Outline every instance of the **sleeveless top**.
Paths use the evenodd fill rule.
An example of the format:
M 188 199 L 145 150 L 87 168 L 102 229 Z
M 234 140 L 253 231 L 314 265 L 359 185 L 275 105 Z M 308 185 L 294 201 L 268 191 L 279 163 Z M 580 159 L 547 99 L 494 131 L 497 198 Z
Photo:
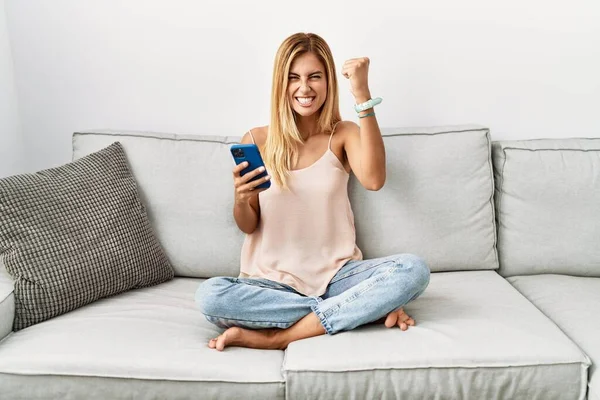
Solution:
M 348 260 L 362 260 L 362 254 L 356 243 L 354 217 L 348 195 L 348 186 L 349 175 L 331 148 L 331 138 L 335 130 L 335 126 L 330 136 L 327 150 L 318 160 L 308 167 L 291 171 L 288 180 L 289 190 L 284 190 L 273 180 L 269 189 L 259 193 L 260 215 L 257 229 L 246 236 L 242 247 L 240 277 L 247 278 L 264 278 L 288 285 L 298 292 L 307 296 L 319 296 L 324 294 L 330 281 Z M 253 143 L 254 138 L 250 130 Z

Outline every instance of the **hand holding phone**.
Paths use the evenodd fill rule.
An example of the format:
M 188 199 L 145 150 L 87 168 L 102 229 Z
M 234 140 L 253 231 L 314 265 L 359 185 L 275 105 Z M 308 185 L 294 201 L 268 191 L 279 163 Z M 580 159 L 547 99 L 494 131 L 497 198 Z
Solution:
M 255 144 L 236 144 L 231 146 L 231 153 L 236 165 L 233 170 L 235 190 L 236 201 L 243 200 L 247 200 L 252 196 L 257 194 L 269 188 L 271 184 L 270 177 L 267 172 L 258 148 Z

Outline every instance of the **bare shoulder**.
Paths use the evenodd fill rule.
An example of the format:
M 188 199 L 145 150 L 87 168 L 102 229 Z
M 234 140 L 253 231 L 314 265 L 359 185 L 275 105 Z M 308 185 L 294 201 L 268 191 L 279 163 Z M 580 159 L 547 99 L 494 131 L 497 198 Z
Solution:
M 353 139 L 359 138 L 359 126 L 355 123 L 351 121 L 341 121 L 336 125 L 334 133 L 331 139 L 331 149 L 343 165 L 347 172 L 351 170 L 347 156 L 347 149 L 349 144 L 352 143 Z
M 251 129 L 245 133 L 240 143 L 253 143 L 253 137 L 258 147 L 262 147 L 265 143 L 268 131 L 268 126 L 264 126 L 260 127 L 256 127 Z
M 354 135 L 358 133 L 360 128 L 358 124 L 352 121 L 351 121 L 345 120 L 347 121 L 340 121 L 337 126 L 335 132 L 335 133 L 341 135 L 339 136 Z
M 360 129 L 359 125 L 352 121 L 341 121 L 337 124 L 332 140 L 332 145 L 336 145 L 342 148 L 344 148 L 348 141 L 352 140 L 354 138 L 359 138 L 360 133 Z

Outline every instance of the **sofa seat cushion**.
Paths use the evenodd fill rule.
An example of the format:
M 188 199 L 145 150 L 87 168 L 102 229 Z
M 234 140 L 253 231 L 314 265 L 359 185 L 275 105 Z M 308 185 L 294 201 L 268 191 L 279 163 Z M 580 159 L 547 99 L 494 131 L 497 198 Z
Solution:
M 563 275 L 545 274 L 546 275 L 517 276 L 509 278 L 509 282 L 535 305 L 540 310 L 551 319 L 591 358 L 592 364 L 589 373 L 589 399 L 600 400 L 600 373 L 597 368 L 600 363 L 600 319 L 598 315 L 600 303 L 600 278 L 586 277 L 576 277 Z
M 370 325 L 330 336 L 321 336 L 291 343 L 287 350 L 284 366 L 287 399 L 314 398 L 375 398 L 440 399 L 452 394 L 452 398 L 491 399 L 581 399 L 585 391 L 589 359 L 555 324 L 538 310 L 495 271 L 433 272 L 429 286 L 422 296 L 405 307 L 406 312 L 416 320 L 416 326 L 403 332 L 398 328 L 387 329 L 382 325 Z
M 171 281 L 149 288 L 139 289 L 101 300 L 82 308 L 14 333 L 0 343 L 0 387 L 4 398 L 16 399 L 61 398 L 135 399 L 156 398 L 195 398 L 199 396 L 206 398 L 284 398 L 285 387 L 281 371 L 284 351 L 266 351 L 234 347 L 218 352 L 207 347 L 208 340 L 223 331 L 207 322 L 195 306 L 193 294 L 202 280 L 190 278 L 176 278 Z

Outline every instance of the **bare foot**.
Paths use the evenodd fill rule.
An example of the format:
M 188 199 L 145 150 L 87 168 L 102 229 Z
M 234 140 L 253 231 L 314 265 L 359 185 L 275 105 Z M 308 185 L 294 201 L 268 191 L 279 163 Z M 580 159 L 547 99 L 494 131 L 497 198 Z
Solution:
M 216 338 L 211 339 L 207 347 L 221 351 L 228 346 L 235 346 L 259 349 L 282 349 L 283 344 L 282 344 L 278 334 L 282 330 L 277 328 L 271 329 L 252 330 L 239 327 L 233 327 L 229 328 Z
M 394 326 L 398 326 L 401 330 L 406 331 L 409 326 L 415 326 L 415 321 L 409 316 L 404 312 L 403 308 L 400 308 L 397 310 L 390 312 L 385 319 L 384 323 L 387 328 L 390 328 Z

